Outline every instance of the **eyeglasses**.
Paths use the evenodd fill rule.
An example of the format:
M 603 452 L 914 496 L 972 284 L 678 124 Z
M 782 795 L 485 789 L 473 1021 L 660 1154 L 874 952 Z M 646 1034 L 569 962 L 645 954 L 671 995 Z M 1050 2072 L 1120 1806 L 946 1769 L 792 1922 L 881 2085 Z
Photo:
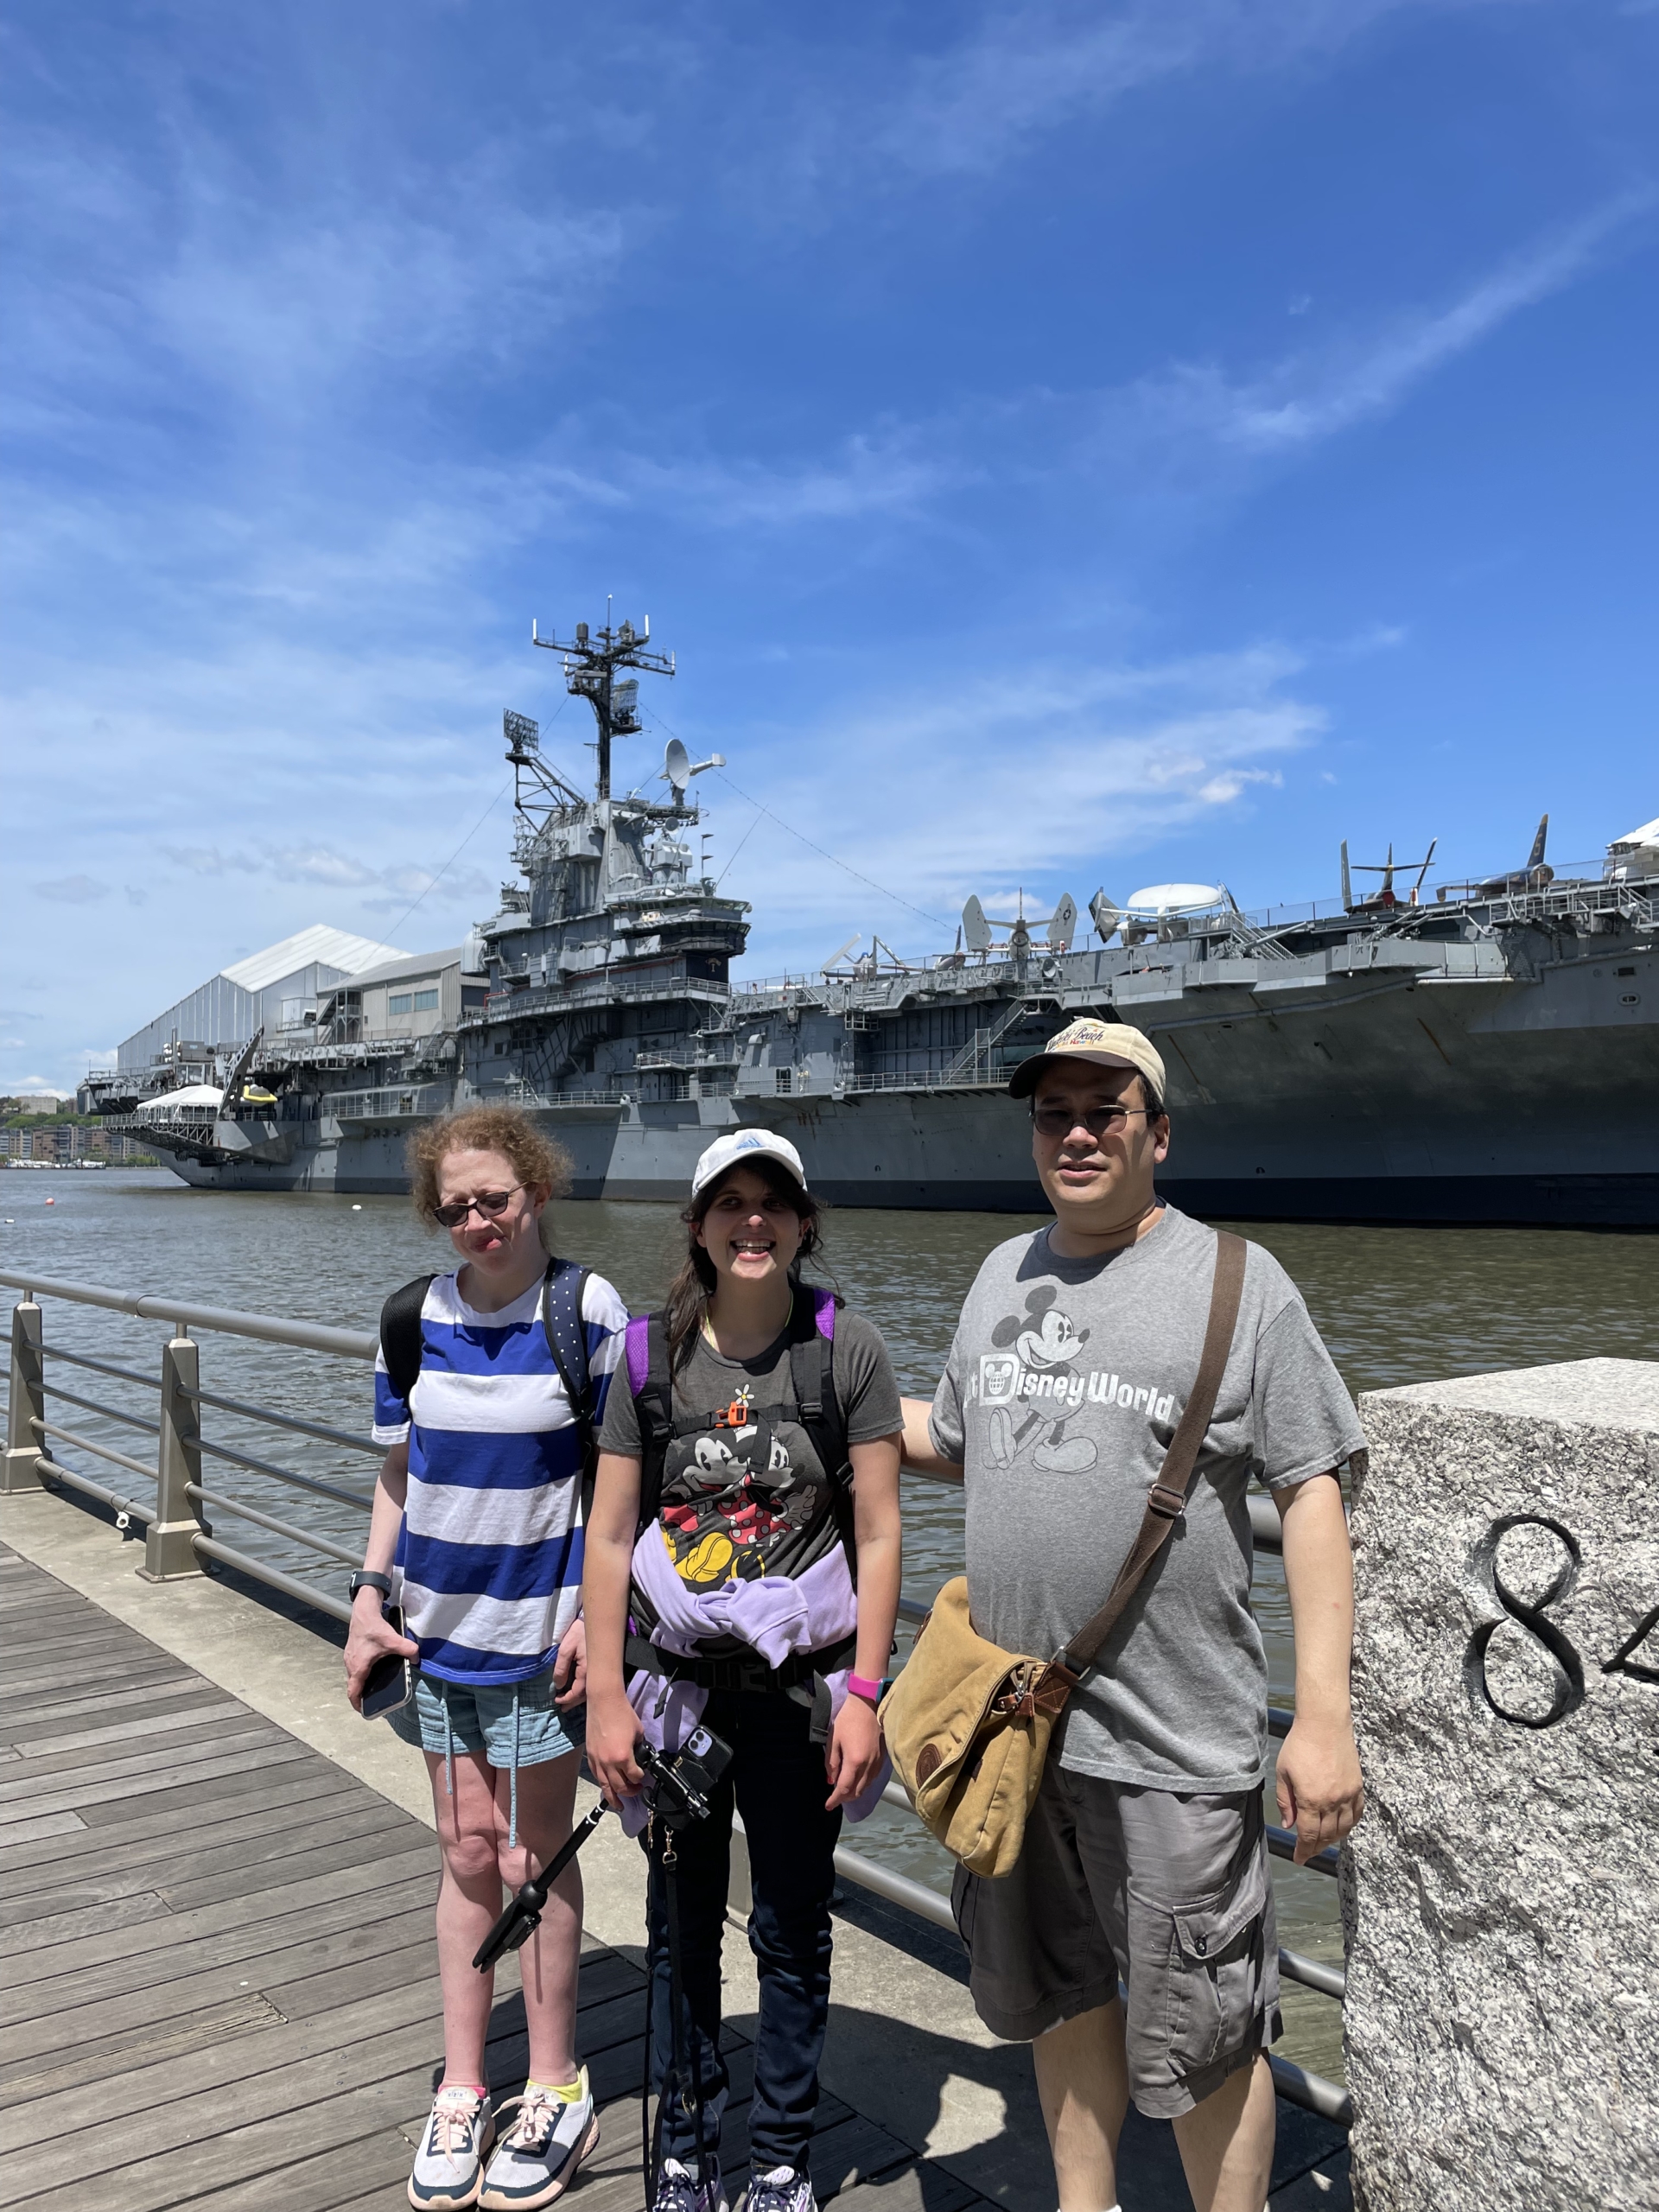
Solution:
M 454 1201 L 434 1208 L 434 1219 L 448 1230 L 461 1227 L 475 1210 L 482 1217 L 492 1219 L 498 1218 L 506 1211 L 512 1197 L 525 1186 L 512 1186 L 512 1189 L 483 1193 L 472 1199 Z
M 1094 1138 L 1122 1127 L 1130 1114 L 1154 1116 L 1154 1109 L 1145 1106 L 1115 1104 L 1086 1109 L 1075 1109 L 1069 1106 L 1045 1106 L 1032 1109 L 1032 1120 L 1038 1132 L 1047 1138 L 1065 1137 L 1079 1124 Z

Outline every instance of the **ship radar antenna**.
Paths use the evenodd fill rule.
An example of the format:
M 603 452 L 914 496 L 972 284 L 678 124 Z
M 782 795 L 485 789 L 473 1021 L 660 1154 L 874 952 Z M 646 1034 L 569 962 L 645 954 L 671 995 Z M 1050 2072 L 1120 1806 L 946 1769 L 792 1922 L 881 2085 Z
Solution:
M 540 637 L 538 622 L 532 621 L 532 644 L 563 654 L 567 690 L 587 700 L 594 714 L 597 728 L 596 797 L 602 801 L 611 797 L 611 750 L 614 739 L 640 733 L 638 674 L 627 671 L 646 671 L 673 677 L 676 671 L 675 656 L 650 650 L 648 620 L 640 632 L 626 618 L 613 626 L 613 599 L 607 595 L 606 621 L 595 635 L 586 622 L 577 622 L 570 640 Z

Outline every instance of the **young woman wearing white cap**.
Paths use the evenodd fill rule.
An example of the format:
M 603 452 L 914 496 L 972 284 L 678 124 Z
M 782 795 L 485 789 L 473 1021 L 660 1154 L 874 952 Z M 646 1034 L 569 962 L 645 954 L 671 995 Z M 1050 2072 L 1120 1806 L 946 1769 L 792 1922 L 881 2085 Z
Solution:
M 802 1285 L 798 1268 L 817 1250 L 820 1212 L 795 1147 L 771 1132 L 749 1128 L 720 1139 L 699 1160 L 686 1213 L 689 1251 L 663 1313 L 629 1325 L 626 1381 L 607 1400 L 585 1559 L 589 1764 L 608 1799 L 641 1822 L 639 1738 L 672 1752 L 701 1725 L 733 1753 L 712 1796 L 713 1815 L 667 1838 L 651 1822 L 654 2073 L 660 2103 L 653 2212 L 725 2212 L 717 2144 L 728 2084 L 720 2046 L 720 1960 L 734 1805 L 744 1821 L 753 1897 L 749 1933 L 760 1983 L 750 2136 L 749 2212 L 814 2212 L 807 2163 L 829 2000 L 834 1855 L 844 1808 L 855 1819 L 878 1802 L 887 1768 L 874 1710 L 892 1643 L 900 1579 L 899 1395 L 879 1333 L 830 1293 Z

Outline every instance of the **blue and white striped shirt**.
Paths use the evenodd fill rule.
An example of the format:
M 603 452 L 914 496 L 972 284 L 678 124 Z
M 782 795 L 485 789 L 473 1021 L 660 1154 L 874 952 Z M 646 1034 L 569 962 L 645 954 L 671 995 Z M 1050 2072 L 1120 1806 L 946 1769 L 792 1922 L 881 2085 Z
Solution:
M 498 1313 L 480 1313 L 461 1300 L 455 1272 L 434 1278 L 423 1305 L 421 1370 L 407 1402 L 393 1394 L 382 1351 L 376 1362 L 374 1441 L 388 1446 L 409 1439 L 409 1481 L 404 1523 L 393 1569 L 393 1602 L 403 1606 L 407 1633 L 420 1644 L 420 1669 L 429 1676 L 469 1686 L 509 1685 L 536 1676 L 551 1664 L 560 1639 L 579 1611 L 583 1549 L 580 1434 L 544 1334 L 542 1284 Z M 611 1376 L 622 1357 L 628 1311 L 612 1285 L 593 1274 L 584 1287 L 582 1307 L 598 1427 Z

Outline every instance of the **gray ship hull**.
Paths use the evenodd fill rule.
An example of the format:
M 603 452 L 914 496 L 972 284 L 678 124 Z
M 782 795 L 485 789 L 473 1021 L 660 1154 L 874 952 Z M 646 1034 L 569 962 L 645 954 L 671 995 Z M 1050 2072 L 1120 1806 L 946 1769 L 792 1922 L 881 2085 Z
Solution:
M 1545 1003 L 1535 987 L 1497 981 L 1444 987 L 1402 979 L 1388 991 L 1348 989 L 1325 1004 L 1263 1011 L 1244 983 L 1196 1015 L 1179 999 L 1161 1023 L 1149 1007 L 1140 1016 L 1161 1046 L 1169 1071 L 1173 1149 L 1160 1185 L 1170 1200 L 1197 1214 L 1236 1218 L 1659 1228 L 1659 1033 L 1586 976 L 1558 976 Z M 800 1148 L 813 1185 L 832 1205 L 1025 1212 L 1041 1209 L 1025 1115 L 998 1084 L 809 1096 L 543 1106 L 537 1116 L 570 1154 L 575 1197 L 661 1202 L 681 1198 L 699 1153 L 723 1128 L 747 1125 L 780 1128 Z M 297 1147 L 289 1164 L 176 1162 L 186 1180 L 216 1188 L 402 1192 L 407 1123 L 330 1135 L 326 1121 L 321 1143 Z

